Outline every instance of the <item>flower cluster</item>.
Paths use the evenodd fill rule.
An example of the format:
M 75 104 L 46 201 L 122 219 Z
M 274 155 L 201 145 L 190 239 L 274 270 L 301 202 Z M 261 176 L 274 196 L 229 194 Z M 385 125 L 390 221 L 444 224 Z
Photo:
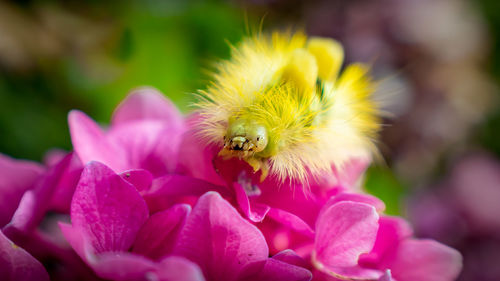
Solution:
M 440 281 L 455 280 L 461 268 L 461 256 L 457 251 L 432 240 L 420 240 L 412 237 L 412 229 L 403 219 L 384 215 L 384 203 L 376 198 L 356 190 L 355 185 L 368 163 L 365 159 L 354 159 L 341 171 L 332 169 L 332 173 L 319 178 L 310 178 L 307 184 L 290 181 L 283 183 L 269 176 L 262 184 L 247 164 L 236 159 L 223 160 L 217 157 L 217 149 L 201 143 L 191 125 L 198 117 L 194 115 L 185 119 L 163 95 L 152 89 L 138 89 L 127 97 L 114 112 L 110 126 L 105 130 L 82 112 L 72 111 L 69 115 L 69 125 L 74 151 L 69 153 L 54 151 L 48 154 L 44 165 L 0 156 L 0 228 L 0 272 L 10 280 L 48 280 L 49 276 L 41 261 L 46 265 L 52 280 L 337 280 L 387 280 L 410 281 L 431 280 Z

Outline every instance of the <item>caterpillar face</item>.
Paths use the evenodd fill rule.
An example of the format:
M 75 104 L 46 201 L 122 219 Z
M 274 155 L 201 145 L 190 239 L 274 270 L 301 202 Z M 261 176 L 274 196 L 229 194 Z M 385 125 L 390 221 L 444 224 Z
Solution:
M 224 137 L 224 150 L 229 151 L 231 155 L 235 155 L 244 158 L 264 150 L 268 143 L 268 136 L 266 128 L 264 126 L 248 120 L 241 119 L 237 119 L 230 123 L 225 136 Z

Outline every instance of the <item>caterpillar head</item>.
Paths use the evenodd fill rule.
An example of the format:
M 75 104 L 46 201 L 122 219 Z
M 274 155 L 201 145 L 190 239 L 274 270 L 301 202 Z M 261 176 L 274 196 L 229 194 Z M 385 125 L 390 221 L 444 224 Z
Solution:
M 268 136 L 266 128 L 262 125 L 250 120 L 241 119 L 237 119 L 230 123 L 224 137 L 224 150 L 233 156 L 246 157 L 262 151 L 267 147 L 268 141 Z

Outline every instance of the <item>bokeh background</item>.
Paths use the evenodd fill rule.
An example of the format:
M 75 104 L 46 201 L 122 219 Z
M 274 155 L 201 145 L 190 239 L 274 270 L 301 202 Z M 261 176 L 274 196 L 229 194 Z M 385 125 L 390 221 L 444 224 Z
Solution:
M 305 30 L 308 34 L 335 38 L 345 45 L 347 62 L 360 61 L 373 64 L 373 75 L 383 81 L 377 94 L 386 100 L 383 107 L 392 117 L 385 119 L 380 145 L 385 161 L 369 168 L 364 184 L 366 189 L 384 200 L 388 206 L 387 213 L 406 216 L 414 225 L 417 236 L 434 238 L 460 250 L 464 256 L 464 269 L 459 280 L 500 280 L 500 1 L 494 0 L 290 0 L 212 1 L 159 0 L 129 1 L 0 1 L 0 152 L 14 157 L 42 161 L 46 151 L 52 148 L 71 149 L 66 117 L 69 110 L 76 108 L 84 111 L 102 124 L 106 124 L 114 108 L 130 89 L 145 85 L 156 87 L 168 96 L 185 112 L 189 112 L 192 93 L 206 85 L 208 78 L 206 74 L 215 60 L 229 57 L 229 43 L 236 43 L 251 30 L 292 28 Z

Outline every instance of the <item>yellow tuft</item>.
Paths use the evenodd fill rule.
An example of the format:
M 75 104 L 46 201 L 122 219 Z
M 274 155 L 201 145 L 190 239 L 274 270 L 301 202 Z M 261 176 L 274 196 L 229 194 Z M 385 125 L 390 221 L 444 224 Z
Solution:
M 334 81 L 337 77 L 340 69 L 343 62 L 344 57 L 344 53 L 342 45 L 338 42 L 332 39 L 324 38 L 312 37 L 308 42 L 307 46 L 307 50 L 313 55 L 314 55 L 318 64 L 318 74 L 319 78 L 328 81 Z
M 249 124 L 247 128 L 239 129 L 238 141 L 255 142 L 255 125 L 267 131 L 267 146 L 261 151 L 252 151 L 253 144 L 244 146 L 249 147 L 249 151 L 232 151 L 232 155 L 236 155 L 246 161 L 256 169 L 269 169 L 270 174 L 276 176 L 282 180 L 288 179 L 305 181 L 308 175 L 317 176 L 324 172 L 329 172 L 333 166 L 339 168 L 350 159 L 356 157 L 370 157 L 376 150 L 374 142 L 380 127 L 379 111 L 372 99 L 374 84 L 368 74 L 369 68 L 361 64 L 348 65 L 339 76 L 343 58 L 343 50 L 340 44 L 332 39 L 318 38 L 308 39 L 303 33 L 280 33 L 276 32 L 269 35 L 259 35 L 246 39 L 238 46 L 233 48 L 231 59 L 218 64 L 212 83 L 205 91 L 200 91 L 200 99 L 197 105 L 201 120 L 198 125 L 199 133 L 210 142 L 218 145 L 223 149 L 229 150 L 226 135 L 234 120 L 250 120 L 237 124 Z
M 318 66 L 315 57 L 305 49 L 297 49 L 292 53 L 288 62 L 285 66 L 282 71 L 277 73 L 279 79 L 284 83 L 288 82 L 296 86 L 298 93 L 303 92 L 310 93 L 314 89 L 318 76 Z

